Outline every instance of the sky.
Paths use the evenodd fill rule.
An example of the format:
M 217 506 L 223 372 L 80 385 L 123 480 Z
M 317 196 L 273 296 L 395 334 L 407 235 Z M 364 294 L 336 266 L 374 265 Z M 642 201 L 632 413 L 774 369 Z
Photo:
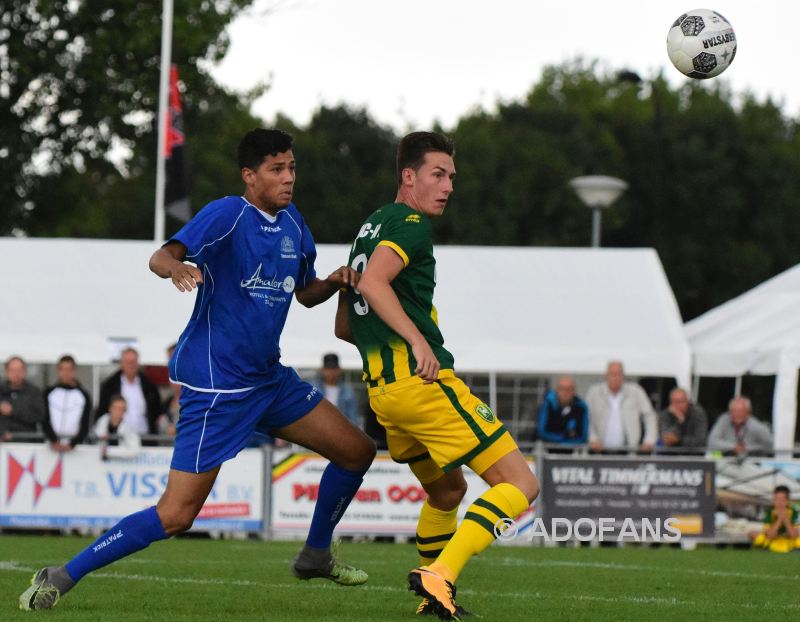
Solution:
M 453 127 L 461 116 L 477 107 L 492 111 L 498 101 L 521 100 L 538 80 L 543 67 L 578 58 L 597 59 L 610 70 L 631 69 L 647 79 L 662 70 L 674 86 L 686 80 L 669 62 L 665 43 L 668 30 L 678 15 L 699 6 L 670 0 L 578 0 L 543 2 L 534 0 L 394 0 L 255 0 L 253 8 L 230 24 L 231 47 L 225 59 L 211 70 L 216 80 L 236 90 L 246 90 L 258 81 L 267 81 L 272 87 L 254 103 L 253 112 L 269 123 L 279 111 L 303 126 L 320 105 L 348 104 L 365 107 L 374 119 L 399 131 L 425 129 L 438 120 L 445 129 Z M 720 78 L 738 93 L 752 91 L 760 98 L 770 96 L 782 105 L 786 115 L 800 117 L 800 81 L 795 67 L 800 4 L 789 0 L 718 0 L 701 6 L 721 12 L 732 24 L 738 40 L 737 58 Z

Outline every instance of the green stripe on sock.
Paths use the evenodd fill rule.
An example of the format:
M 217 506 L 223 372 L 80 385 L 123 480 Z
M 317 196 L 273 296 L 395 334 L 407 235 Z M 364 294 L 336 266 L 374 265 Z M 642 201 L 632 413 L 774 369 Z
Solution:
M 509 519 L 510 517 L 504 512 L 499 508 L 493 504 L 481 498 L 477 498 L 473 503 L 473 504 L 484 508 L 492 512 L 500 519 Z
M 476 523 L 483 527 L 491 534 L 493 538 L 496 538 L 495 529 L 495 525 L 485 517 L 479 514 L 472 512 L 467 512 L 463 520 L 471 520 Z
M 455 532 L 427 537 L 422 537 L 418 534 L 416 534 L 416 543 L 424 545 L 447 541 L 452 538 Z

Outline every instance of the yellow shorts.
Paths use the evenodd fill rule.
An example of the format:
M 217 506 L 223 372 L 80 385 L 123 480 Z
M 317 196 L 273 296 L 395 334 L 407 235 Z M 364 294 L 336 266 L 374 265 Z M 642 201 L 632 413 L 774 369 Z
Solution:
M 779 536 L 773 539 L 768 539 L 765 533 L 760 533 L 755 539 L 753 543 L 756 547 L 766 548 L 773 552 L 780 553 L 787 553 L 793 551 L 795 548 L 800 547 L 800 537 L 795 539 L 785 536 Z
M 447 472 L 465 464 L 479 475 L 500 459 L 517 448 L 515 441 L 487 404 L 474 396 L 466 385 L 449 370 L 442 370 L 436 383 L 424 384 L 419 377 L 408 378 L 386 385 L 369 388 L 370 406 L 376 414 L 378 422 L 386 429 L 388 449 L 392 458 L 397 462 L 413 464 L 430 458 L 435 465 L 430 465 L 435 471 L 425 468 L 422 473 L 414 469 L 421 482 L 427 483 L 441 476 L 441 471 Z

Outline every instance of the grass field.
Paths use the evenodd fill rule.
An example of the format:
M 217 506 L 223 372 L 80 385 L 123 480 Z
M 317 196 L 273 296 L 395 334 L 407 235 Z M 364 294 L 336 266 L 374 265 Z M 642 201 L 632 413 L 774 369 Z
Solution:
M 370 572 L 370 580 L 365 586 L 345 588 L 324 581 L 300 582 L 291 577 L 288 566 L 300 543 L 268 543 L 257 541 L 179 539 L 155 544 L 148 549 L 88 576 L 55 610 L 40 613 L 17 611 L 17 599 L 36 567 L 61 563 L 90 541 L 75 537 L 16 536 L 0 535 L 0 620 L 20 620 L 46 616 L 48 620 L 157 620 L 164 622 L 187 620 L 268 620 L 301 622 L 307 620 L 413 620 L 417 598 L 405 589 L 405 574 L 417 561 L 412 545 L 374 543 L 341 545 L 340 556 Z M 681 620 L 795 619 L 800 613 L 800 598 L 797 586 L 800 579 L 800 554 L 779 555 L 761 551 L 700 548 L 694 551 L 638 548 L 528 548 L 495 546 L 471 562 L 459 581 L 459 603 L 485 620 Z

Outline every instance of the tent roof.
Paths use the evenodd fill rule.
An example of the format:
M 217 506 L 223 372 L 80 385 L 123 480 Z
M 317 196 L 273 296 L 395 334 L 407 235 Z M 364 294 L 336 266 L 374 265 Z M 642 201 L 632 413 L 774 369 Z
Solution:
M 628 374 L 675 377 L 688 381 L 690 356 L 677 306 L 656 253 L 651 249 L 595 249 L 475 247 L 442 246 L 437 248 L 437 288 L 435 298 L 446 346 L 454 353 L 457 370 L 474 371 L 601 374 L 610 358 L 624 361 Z M 109 363 L 109 337 L 135 337 L 144 363 L 164 363 L 166 346 L 177 338 L 191 312 L 194 295 L 183 295 L 148 271 L 147 262 L 156 245 L 148 241 L 0 238 L 0 286 L 6 294 L 0 336 L 0 358 L 16 353 L 34 362 L 50 362 L 69 351 L 82 363 Z M 334 299 L 309 311 L 297 305 L 290 313 L 281 344 L 285 363 L 301 367 L 318 367 L 323 351 L 338 351 L 345 368 L 361 367 L 356 350 L 333 336 Z M 323 277 L 347 260 L 347 245 L 318 245 L 317 272 Z
M 778 373 L 782 353 L 787 347 L 800 345 L 800 264 L 770 279 L 739 296 L 709 311 L 686 324 L 685 329 L 695 357 L 695 373 L 702 376 L 740 376 L 746 374 L 774 375 Z

